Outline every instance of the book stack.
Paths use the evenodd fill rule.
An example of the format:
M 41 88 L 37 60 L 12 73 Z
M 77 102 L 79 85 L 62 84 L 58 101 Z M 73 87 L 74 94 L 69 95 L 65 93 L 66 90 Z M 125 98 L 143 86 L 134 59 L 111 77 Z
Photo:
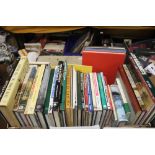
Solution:
M 120 81 L 120 84 L 123 88 L 124 92 L 126 95 L 127 96 L 129 105 L 130 105 L 132 119 L 131 117 L 131 124 L 138 126 L 144 126 L 151 122 L 151 121 L 154 117 L 155 113 L 155 90 L 154 86 L 148 77 L 146 72 L 142 66 L 140 61 L 138 59 L 134 53 L 129 53 L 126 64 L 122 65 L 119 70 L 118 76 Z
M 116 86 L 111 86 L 107 84 L 107 80 L 103 72 L 95 73 L 97 72 L 92 72 L 92 66 L 76 65 L 69 64 L 65 61 L 59 61 L 57 66 L 52 66 L 49 64 L 29 64 L 26 57 L 22 57 L 19 62 L 11 78 L 2 98 L 0 102 L 0 108 L 1 112 L 4 117 L 8 122 L 11 127 L 24 128 L 41 128 L 64 127 L 69 127 L 92 126 L 99 125 L 100 128 L 114 126 L 123 126 L 128 124 L 128 120 L 126 111 L 124 109 L 123 102 L 121 102 L 121 94 Z M 115 118 L 113 114 L 114 110 L 117 113 Z M 120 111 L 120 105 L 122 109 Z M 119 114 L 121 115 L 119 118 Z

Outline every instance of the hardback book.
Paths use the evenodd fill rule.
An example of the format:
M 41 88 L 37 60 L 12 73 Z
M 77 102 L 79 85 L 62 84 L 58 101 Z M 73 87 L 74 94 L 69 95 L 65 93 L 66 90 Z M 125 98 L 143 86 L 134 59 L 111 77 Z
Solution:
M 54 98 L 56 87 L 56 82 L 58 78 L 59 72 L 59 68 L 57 65 L 55 68 L 53 79 L 51 90 L 50 95 L 49 105 L 48 110 L 48 115 L 49 117 L 47 118 L 50 118 L 51 126 L 55 126 L 56 124 L 55 125 L 55 120 L 53 110 L 53 104 Z
M 124 95 L 122 95 L 123 102 L 123 106 L 126 113 L 127 117 L 129 121 L 129 124 L 133 124 L 134 120 L 135 120 L 136 114 L 131 103 L 131 101 L 128 93 L 127 92 L 125 85 L 123 81 L 119 72 L 118 72 L 116 80 L 117 83 L 120 91 L 121 93 L 121 88 L 119 87 L 123 87 L 122 88 Z M 128 106 L 126 106 L 126 103 L 128 103 Z M 129 105 L 129 109 L 128 107 Z
M 68 66 L 67 68 L 67 63 L 65 60 L 64 65 L 63 77 L 62 84 L 62 96 L 60 106 L 60 116 L 61 126 L 65 126 L 63 127 L 68 126 L 66 124 L 65 109 L 66 96 L 66 92 L 67 78 L 67 70 Z
M 149 98 L 149 96 L 150 96 L 153 102 L 147 102 L 150 104 L 146 104 L 145 110 L 146 108 L 147 112 L 144 118 L 142 119 L 141 124 L 147 124 L 151 121 L 152 117 L 155 113 L 154 106 L 155 106 L 154 102 L 155 104 L 155 89 L 152 83 L 149 79 L 147 75 L 147 74 L 143 68 L 141 64 L 137 58 L 133 53 L 130 53 L 130 56 L 128 57 L 129 59 L 129 61 L 133 67 L 134 67 L 135 71 L 140 79 L 142 84 L 146 89 L 148 93 L 147 98 Z
M 21 87 L 21 92 L 18 102 L 17 100 L 17 104 L 15 104 L 14 111 L 15 114 L 17 118 L 22 126 L 23 127 L 28 127 L 33 126 L 31 120 L 24 115 L 24 113 L 26 106 L 29 95 L 32 85 L 34 79 L 37 71 L 37 66 L 31 65 L 29 67 L 29 71 L 27 73 L 23 82 L 22 89 Z
M 44 113 L 43 112 L 44 108 L 44 104 L 46 96 L 48 86 L 51 69 L 51 66 L 49 65 L 47 65 L 45 69 L 43 77 L 41 86 L 39 91 L 39 95 L 38 96 L 36 105 L 35 110 L 36 113 L 38 118 L 39 118 L 40 123 L 42 128 L 46 129 L 47 127 L 44 117 Z
M 92 125 L 95 125 L 97 112 L 97 105 L 96 98 L 95 94 L 96 96 L 95 92 L 95 88 L 94 84 L 93 73 L 89 73 L 88 76 L 90 77 L 90 81 L 92 93 L 93 107 L 93 111 L 94 109 L 93 114 L 92 121 Z
M 93 77 L 94 90 L 95 94 L 96 101 L 97 107 L 97 112 L 95 121 L 95 125 L 99 125 L 101 119 L 102 111 L 102 107 L 100 94 L 99 89 L 97 77 L 97 73 L 92 73 Z
M 125 111 L 123 107 L 123 102 L 120 95 L 119 90 L 117 85 L 111 85 L 110 88 L 112 93 L 112 97 L 114 105 L 115 110 L 117 115 L 117 121 L 116 119 L 113 125 L 117 127 L 117 126 L 121 127 L 119 126 L 125 126 L 127 124 L 128 120 L 126 117 Z
M 12 76 L 6 89 L 0 102 L 0 110 L 8 122 L 9 122 L 10 126 L 17 127 L 21 126 L 20 125 L 19 121 L 16 118 L 13 112 L 13 108 L 15 103 L 15 97 L 17 93 L 19 86 L 21 82 L 24 78 L 28 68 L 28 59 L 24 57 L 22 57 L 19 62 Z
M 123 85 L 119 75 L 117 75 L 116 79 L 116 83 L 117 83 L 120 94 L 123 102 L 123 106 L 126 114 L 127 119 L 129 120 L 131 113 L 131 112 L 128 101 L 127 102 L 127 98 L 125 94 L 125 91 L 122 85 Z
M 125 49 L 109 48 L 98 47 L 98 48 L 91 47 L 87 47 L 83 49 L 82 54 L 82 64 L 84 65 L 93 66 L 93 72 L 104 72 L 104 73 L 107 78 L 108 85 L 109 84 L 113 84 L 115 81 L 116 76 L 118 69 L 118 67 L 122 65 L 124 62 L 126 55 L 126 51 Z
M 83 108 L 82 107 L 83 101 L 82 97 L 84 97 L 82 95 L 83 91 L 82 93 L 83 89 L 82 86 L 83 88 L 83 80 L 82 82 L 83 78 L 83 73 L 82 73 L 78 71 L 77 72 L 77 106 L 78 114 L 77 112 L 78 120 L 77 125 L 80 126 L 82 125 L 82 114 Z
M 58 74 L 58 76 L 56 80 L 55 90 L 54 94 L 53 103 L 53 109 L 52 107 L 54 117 L 55 119 L 56 126 L 59 127 L 61 126 L 60 118 L 59 115 L 60 105 L 62 94 L 62 85 L 63 75 L 64 67 L 64 63 L 63 61 L 59 61 L 58 64 L 58 71 L 59 69 Z
M 84 126 L 84 120 L 85 120 L 84 75 L 85 73 L 81 73 L 80 75 L 82 76 L 80 76 L 81 77 L 81 104 L 82 104 L 82 112 L 80 112 L 81 115 L 80 116 L 81 116 L 81 125 Z M 78 118 L 79 118 L 79 112 L 78 112 Z M 81 108 L 80 108 L 81 109 Z M 81 111 L 81 110 L 80 111 Z M 79 120 L 80 120 L 80 119 Z
M 89 117 L 88 104 L 88 82 L 87 78 L 88 74 L 87 76 L 88 73 L 85 73 L 84 76 L 84 99 L 85 105 L 84 110 L 85 112 L 84 117 L 85 115 L 84 120 L 84 126 L 88 126 L 89 122 Z
M 55 72 L 56 68 L 55 69 L 53 68 L 52 67 L 50 74 L 48 85 L 46 96 L 44 103 L 44 114 L 46 122 L 48 126 L 49 129 L 51 126 L 55 126 L 55 123 L 54 118 L 52 113 L 49 113 L 49 109 L 50 99 L 51 92 L 52 84 L 54 77 Z
M 77 126 L 78 124 L 78 114 L 77 99 L 77 71 L 76 73 L 75 69 L 73 65 L 72 76 L 72 94 L 73 96 L 72 97 L 73 101 L 72 99 L 73 107 L 73 122 L 74 126 Z
M 105 88 L 104 84 L 106 83 L 102 82 L 102 79 L 101 74 L 103 73 L 97 73 L 98 84 L 99 86 L 99 90 L 101 98 L 102 110 L 102 114 L 101 119 L 99 123 L 100 127 L 102 126 L 104 120 L 108 109 L 107 106 L 107 102 L 105 92 L 106 94 L 105 90 L 104 86 Z
M 27 117 L 29 117 L 33 125 L 33 127 L 40 128 L 40 123 L 38 118 L 35 112 L 36 102 L 37 104 L 37 99 L 38 97 L 41 84 L 45 69 L 45 65 L 42 65 L 38 66 L 37 72 L 34 79 L 30 92 L 29 98 L 28 98 L 26 107 L 24 113 Z
M 137 99 L 134 93 L 129 81 L 125 72 L 123 68 L 123 67 L 124 66 L 120 67 L 119 72 L 123 81 L 128 94 L 131 101 L 132 106 L 136 115 L 135 117 L 135 121 L 134 119 L 133 124 L 135 124 L 138 120 L 140 117 L 144 116 L 144 112 L 142 112 L 142 111 L 139 104 Z
M 92 73 L 90 73 L 88 74 L 87 75 L 87 81 L 88 95 L 88 125 L 91 126 L 92 125 L 93 115 L 94 110 L 93 105 L 93 100 L 92 91 L 91 87 L 92 89 L 91 84 L 90 75 Z
M 66 91 L 66 95 L 65 108 L 66 122 L 67 126 L 73 126 L 73 122 L 71 117 L 72 115 L 72 111 L 71 96 L 71 76 L 72 66 L 70 65 L 68 65 L 67 76 Z

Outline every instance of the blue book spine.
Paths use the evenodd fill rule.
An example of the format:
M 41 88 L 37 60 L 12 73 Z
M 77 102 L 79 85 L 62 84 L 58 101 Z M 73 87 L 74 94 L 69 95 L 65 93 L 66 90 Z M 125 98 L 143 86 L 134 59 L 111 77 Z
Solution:
M 92 94 L 91 85 L 90 78 L 89 74 L 87 74 L 88 88 L 88 110 L 89 112 L 93 112 L 93 103 Z

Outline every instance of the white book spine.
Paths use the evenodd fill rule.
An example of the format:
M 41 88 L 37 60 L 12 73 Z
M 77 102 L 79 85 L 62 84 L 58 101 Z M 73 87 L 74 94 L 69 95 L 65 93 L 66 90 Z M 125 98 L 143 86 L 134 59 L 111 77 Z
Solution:
M 52 113 L 53 102 L 55 89 L 56 82 L 58 75 L 58 70 L 59 72 L 58 67 L 57 65 L 55 68 L 53 80 L 52 85 L 50 97 L 49 109 L 48 113 Z
M 73 109 L 76 105 L 77 107 L 77 71 L 76 73 L 74 66 L 73 68 L 73 78 L 72 76 L 73 80 Z

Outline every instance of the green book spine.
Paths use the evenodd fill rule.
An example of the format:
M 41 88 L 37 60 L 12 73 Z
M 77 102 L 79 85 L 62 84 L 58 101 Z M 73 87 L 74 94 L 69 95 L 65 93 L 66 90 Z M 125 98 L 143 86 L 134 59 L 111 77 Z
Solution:
M 82 99 L 81 88 L 81 74 L 78 70 L 77 72 L 77 105 L 79 109 L 82 109 L 82 101 L 81 103 Z
M 107 109 L 107 105 L 106 101 L 105 92 L 103 86 L 101 76 L 99 72 L 97 75 L 97 76 L 99 87 L 100 95 L 101 97 L 101 101 L 103 109 Z
M 63 83 L 62 87 L 63 85 L 62 92 L 62 97 L 60 106 L 60 110 L 63 111 L 65 110 L 65 103 L 66 95 L 66 91 L 67 77 L 67 62 L 64 62 L 64 66 L 63 79 Z
M 49 80 L 47 92 L 44 104 L 44 113 L 47 114 L 48 114 L 49 105 L 50 99 L 51 90 L 53 79 L 54 73 L 54 69 L 51 69 L 50 78 Z

